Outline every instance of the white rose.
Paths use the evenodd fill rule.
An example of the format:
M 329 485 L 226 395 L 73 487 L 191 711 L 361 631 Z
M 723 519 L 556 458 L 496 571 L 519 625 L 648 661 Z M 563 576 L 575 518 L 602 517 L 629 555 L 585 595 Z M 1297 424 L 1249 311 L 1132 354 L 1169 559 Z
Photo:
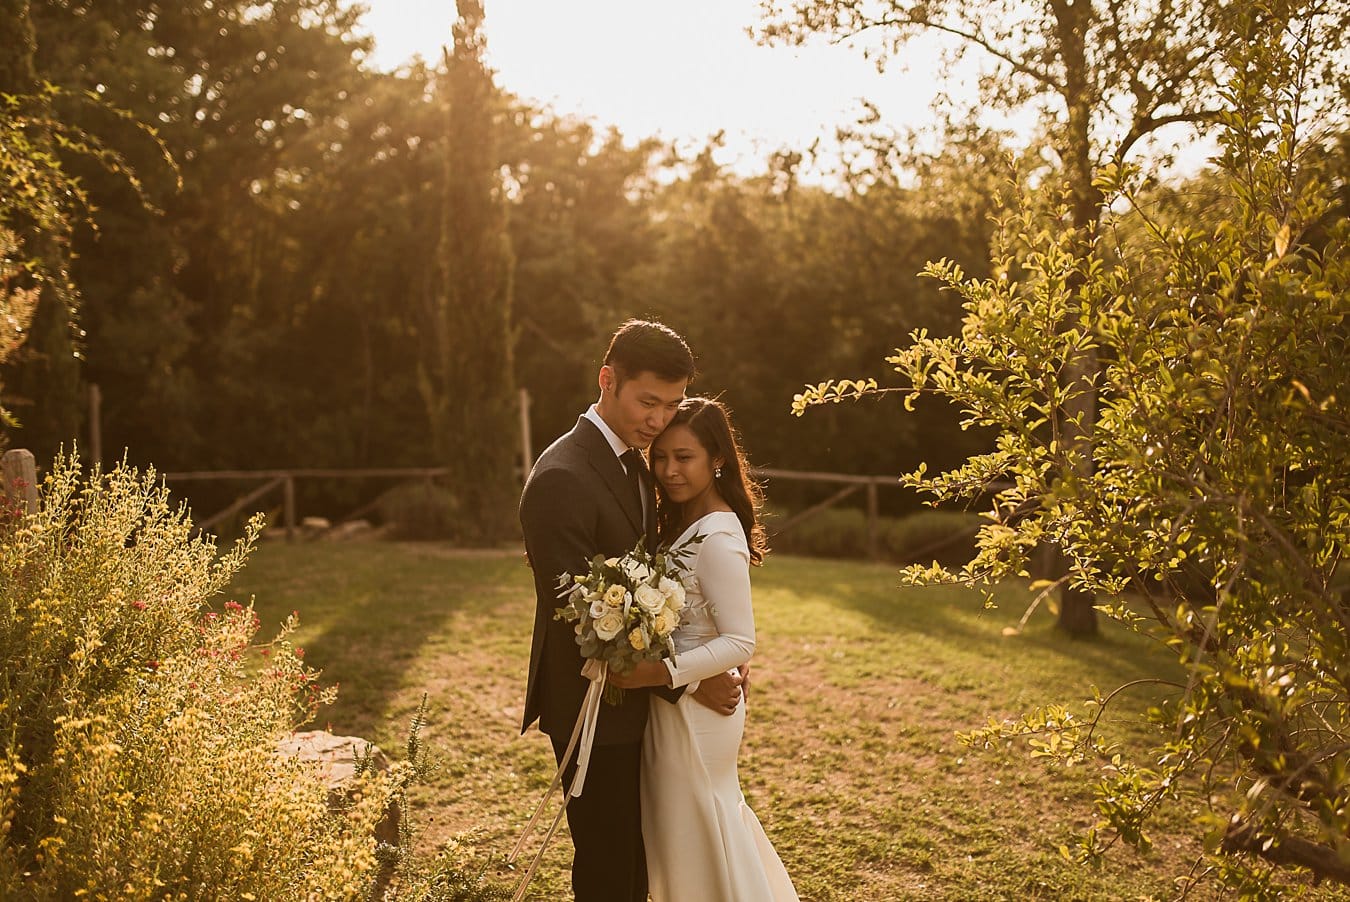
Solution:
M 677 580 L 669 578 L 662 578 L 659 584 L 659 589 L 665 598 L 666 606 L 675 611 L 681 610 L 685 604 L 686 593 L 684 585 Z
M 594 622 L 594 626 L 597 636 L 604 641 L 612 640 L 624 630 L 624 619 L 621 612 L 616 609 L 608 609 L 603 616 Z
M 634 582 L 642 582 L 648 579 L 651 575 L 651 571 L 646 565 L 639 561 L 628 558 L 623 561 L 622 571 Z
M 600 619 L 609 609 L 602 597 L 596 596 L 591 602 L 589 608 L 590 614 L 593 619 Z
M 666 603 L 665 596 L 657 589 L 649 585 L 643 584 L 635 591 L 635 599 L 639 606 L 648 612 L 654 614 L 662 609 Z

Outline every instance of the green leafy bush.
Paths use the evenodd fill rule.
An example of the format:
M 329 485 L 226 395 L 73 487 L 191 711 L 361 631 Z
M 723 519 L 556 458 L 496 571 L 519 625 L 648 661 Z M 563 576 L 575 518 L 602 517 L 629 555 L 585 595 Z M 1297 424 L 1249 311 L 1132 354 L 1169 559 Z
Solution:
M 0 898 L 340 899 L 364 896 L 377 865 L 373 832 L 400 778 L 399 764 L 386 776 L 367 775 L 354 800 L 338 811 L 330 808 L 328 787 L 315 768 L 278 754 L 276 739 L 311 717 L 317 705 L 329 698 L 287 637 L 296 624 L 293 616 L 272 642 L 253 645 L 259 624 L 251 608 L 227 601 L 219 611 L 206 607 L 242 565 L 261 524 L 252 522 L 245 537 L 222 556 L 210 539 L 195 536 L 184 508 L 170 508 L 166 489 L 125 465 L 83 481 L 76 459 L 62 458 L 44 483 L 42 511 L 26 518 L 9 509 L 0 523 Z
M 415 540 L 441 540 L 454 539 L 459 536 L 459 502 L 449 490 L 430 481 L 400 484 L 384 493 L 379 500 L 377 506 L 381 521 L 392 524 L 391 536 L 396 539 Z

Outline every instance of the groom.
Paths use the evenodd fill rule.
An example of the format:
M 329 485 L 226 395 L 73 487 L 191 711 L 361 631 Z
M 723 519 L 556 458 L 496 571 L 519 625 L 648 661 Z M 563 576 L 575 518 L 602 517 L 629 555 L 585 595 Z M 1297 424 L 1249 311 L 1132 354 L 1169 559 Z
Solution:
M 579 418 L 575 427 L 541 454 L 526 482 L 519 509 L 527 552 L 534 574 L 537 600 L 522 733 L 538 718 L 540 729 L 549 736 L 560 765 L 589 683 L 580 673 L 583 663 L 571 624 L 554 618 L 560 573 L 583 574 L 593 556 L 620 557 L 644 537 L 650 546 L 655 540 L 655 486 L 641 454 L 670 422 L 696 369 L 685 340 L 663 324 L 630 319 L 614 333 L 599 374 L 600 399 Z M 572 883 L 576 902 L 646 902 L 647 878 L 639 803 L 639 764 L 649 702 L 648 690 L 626 690 L 624 701 L 616 706 L 602 704 L 584 791 L 568 803 L 567 815 L 574 846 Z M 693 696 L 713 709 L 729 714 L 740 694 L 740 678 L 728 675 L 702 682 Z M 654 689 L 673 703 L 682 690 Z M 574 756 L 562 786 L 569 786 L 576 766 Z

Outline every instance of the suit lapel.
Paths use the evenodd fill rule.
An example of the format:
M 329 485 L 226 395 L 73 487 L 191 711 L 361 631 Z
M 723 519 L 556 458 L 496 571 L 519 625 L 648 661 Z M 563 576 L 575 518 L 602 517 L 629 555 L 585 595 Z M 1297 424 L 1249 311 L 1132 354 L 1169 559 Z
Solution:
M 633 494 L 622 464 L 598 428 L 583 416 L 578 423 L 579 435 L 587 451 L 590 465 L 600 476 L 637 534 L 646 536 L 640 502 Z

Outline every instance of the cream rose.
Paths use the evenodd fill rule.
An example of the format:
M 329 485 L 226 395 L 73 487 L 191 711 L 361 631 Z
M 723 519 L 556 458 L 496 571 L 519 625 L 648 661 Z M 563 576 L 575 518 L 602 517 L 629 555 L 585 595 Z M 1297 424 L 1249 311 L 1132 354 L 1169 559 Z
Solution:
M 644 650 L 648 644 L 647 637 L 641 628 L 635 628 L 629 634 L 629 641 L 631 646 L 636 650 Z
M 616 585 L 609 586 L 603 597 L 604 603 L 611 608 L 618 608 L 623 606 L 627 592 L 622 585 Z
M 624 620 L 621 612 L 616 609 L 610 609 L 600 618 L 594 622 L 595 633 L 601 640 L 608 641 L 615 638 L 622 632 L 624 625 Z
M 684 586 L 681 582 L 667 577 L 660 580 L 658 588 L 665 598 L 665 605 L 676 612 L 682 610 L 686 597 L 686 591 Z
M 649 585 L 640 585 L 635 594 L 635 599 L 639 606 L 649 613 L 655 613 L 661 610 L 666 604 L 666 598 L 659 590 Z
M 590 603 L 589 611 L 592 618 L 597 620 L 602 617 L 610 609 L 605 603 L 603 598 L 596 596 Z
M 668 614 L 663 610 L 656 614 L 652 622 L 652 627 L 655 634 L 663 636 L 669 634 L 673 628 Z

